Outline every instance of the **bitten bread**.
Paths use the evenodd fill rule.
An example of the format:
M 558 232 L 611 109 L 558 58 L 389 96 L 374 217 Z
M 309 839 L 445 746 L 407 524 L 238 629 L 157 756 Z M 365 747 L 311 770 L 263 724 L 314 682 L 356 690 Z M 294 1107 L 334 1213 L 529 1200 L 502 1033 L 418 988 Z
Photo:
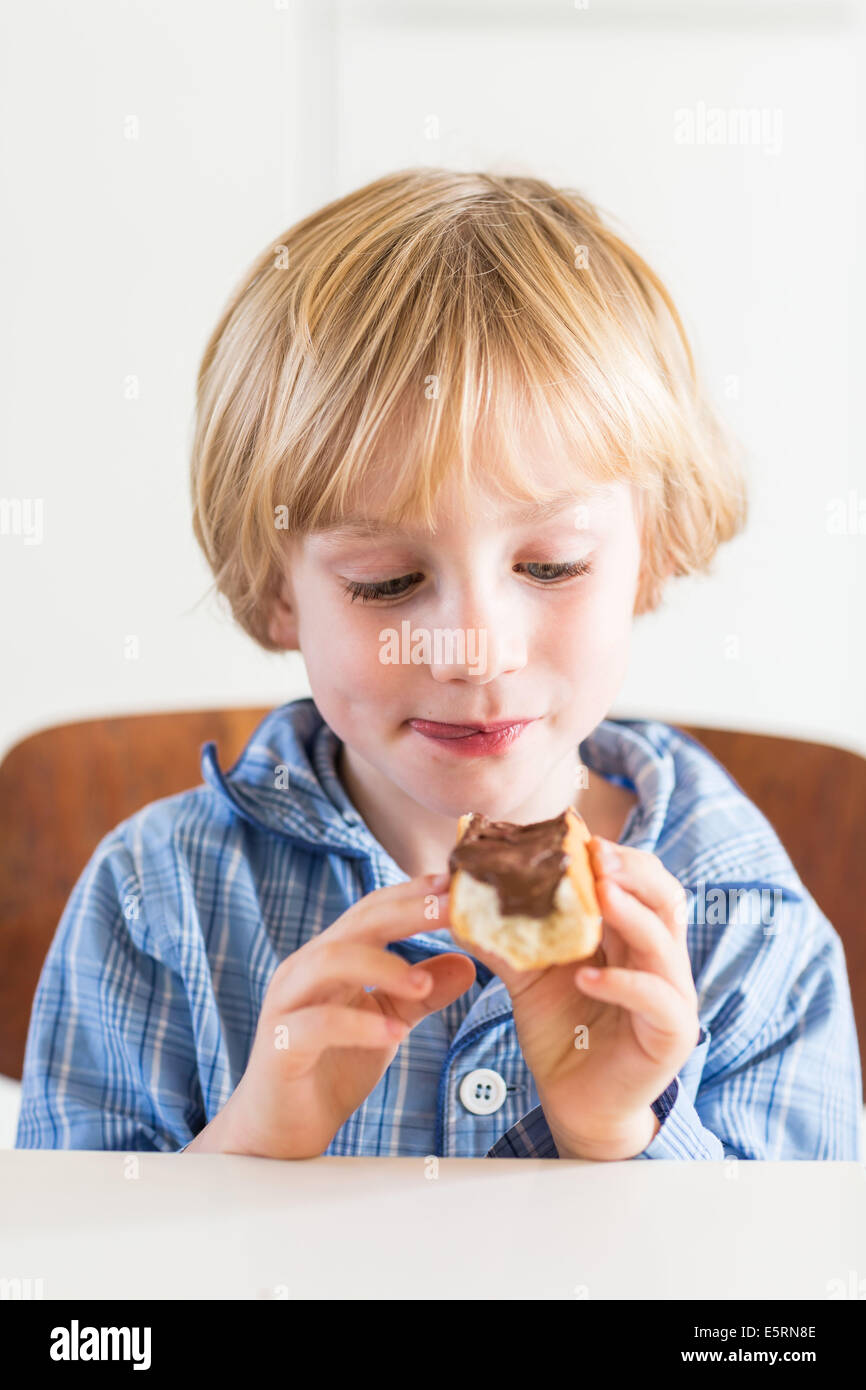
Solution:
M 587 845 L 590 836 L 583 818 L 569 807 L 558 817 L 529 825 L 495 822 L 478 813 L 466 813 L 459 818 L 456 843 L 448 860 L 452 876 L 449 894 L 451 933 L 464 944 L 495 952 L 517 970 L 537 969 L 591 957 L 601 941 L 602 921 Z

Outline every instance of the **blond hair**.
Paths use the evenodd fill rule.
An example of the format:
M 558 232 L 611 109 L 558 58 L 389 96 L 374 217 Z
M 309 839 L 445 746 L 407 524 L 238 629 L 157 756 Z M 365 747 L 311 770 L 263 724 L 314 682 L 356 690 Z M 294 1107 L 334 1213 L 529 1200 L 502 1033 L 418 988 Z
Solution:
M 522 478 L 520 440 L 528 420 L 537 423 L 563 463 L 572 466 L 576 490 L 626 479 L 639 490 L 643 535 L 635 614 L 657 607 L 667 575 L 706 571 L 720 543 L 734 537 L 746 521 L 746 487 L 737 451 L 705 397 L 683 326 L 668 291 L 641 257 L 612 231 L 585 197 L 532 178 L 421 168 L 389 174 L 323 207 L 296 224 L 263 251 L 234 290 L 207 344 L 198 377 L 191 474 L 194 532 L 237 621 L 263 648 L 277 650 L 267 631 L 270 606 L 283 574 L 285 534 L 300 535 L 341 522 L 386 460 L 393 484 L 382 520 L 397 525 L 419 520 L 430 528 L 437 489 L 454 468 L 468 497 L 484 469 L 478 439 L 497 443 L 496 479 L 504 495 L 517 501 L 543 500 L 547 492 Z

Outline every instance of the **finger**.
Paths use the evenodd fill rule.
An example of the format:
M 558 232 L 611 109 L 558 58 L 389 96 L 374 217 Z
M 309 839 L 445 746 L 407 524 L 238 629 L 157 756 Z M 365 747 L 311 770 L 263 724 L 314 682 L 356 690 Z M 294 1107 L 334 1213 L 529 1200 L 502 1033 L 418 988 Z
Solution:
M 407 938 L 419 932 L 434 930 L 448 922 L 448 892 L 435 892 L 432 886 L 435 876 L 429 875 L 420 885 L 416 880 L 412 889 L 407 885 L 394 885 L 400 892 L 389 889 L 375 890 L 355 904 L 326 930 L 333 940 L 362 940 L 372 944 L 384 945 L 390 942 Z
M 274 1005 L 279 1011 L 298 1009 L 315 1001 L 324 1002 L 329 994 L 343 986 L 356 990 L 368 986 L 375 986 L 389 993 L 410 999 L 422 998 L 431 989 L 432 977 L 422 964 L 412 966 L 395 953 L 370 945 L 344 940 L 327 939 L 325 933 L 289 958 L 290 966 L 275 990 Z
M 590 975 L 586 966 L 575 973 L 578 987 L 589 996 L 621 1007 L 640 1016 L 655 1032 L 668 1039 L 680 1038 L 684 1031 L 690 1031 L 694 1009 L 689 1009 L 682 997 L 669 982 L 650 972 L 638 971 L 615 967 L 600 968 L 597 976 Z
M 605 924 L 613 928 L 620 941 L 636 958 L 635 967 L 662 974 L 673 981 L 682 978 L 684 965 L 688 958 L 680 944 L 676 943 L 658 915 L 612 879 L 604 876 L 596 880 L 596 890 Z
M 677 939 L 685 939 L 688 925 L 688 904 L 684 887 L 675 876 L 668 871 L 657 856 L 647 851 L 612 843 L 598 836 L 593 836 L 588 843 L 593 869 L 596 875 L 614 879 L 660 917 L 669 933 Z M 617 858 L 619 864 L 611 863 L 612 858 Z
M 402 1020 L 387 1017 L 377 1010 L 367 1010 L 331 1004 L 323 1004 L 290 1013 L 283 1022 L 286 1032 L 280 1038 L 280 1043 L 285 1046 L 286 1060 L 290 1070 L 292 1063 L 312 1064 L 324 1050 L 333 1047 L 366 1047 L 374 1049 L 392 1048 L 406 1036 L 410 1027 Z

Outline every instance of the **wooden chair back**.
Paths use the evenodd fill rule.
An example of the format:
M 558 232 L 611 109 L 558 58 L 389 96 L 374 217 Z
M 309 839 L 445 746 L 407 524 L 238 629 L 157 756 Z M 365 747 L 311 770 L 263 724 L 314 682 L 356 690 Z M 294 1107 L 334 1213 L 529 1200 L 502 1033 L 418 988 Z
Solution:
M 117 717 L 60 725 L 29 736 L 12 748 L 0 765 L 0 1073 L 17 1079 L 21 1075 L 29 1016 L 40 970 L 69 895 L 98 842 L 107 832 L 146 803 L 201 784 L 200 753 L 204 742 L 216 741 L 222 768 L 231 767 L 267 708 L 241 708 Z M 866 900 L 866 857 L 861 853 L 863 808 L 866 804 L 866 758 L 839 747 L 753 733 L 682 726 L 718 759 L 774 826 L 802 880 L 838 932 L 844 946 L 866 1079 L 866 940 L 862 905 Z

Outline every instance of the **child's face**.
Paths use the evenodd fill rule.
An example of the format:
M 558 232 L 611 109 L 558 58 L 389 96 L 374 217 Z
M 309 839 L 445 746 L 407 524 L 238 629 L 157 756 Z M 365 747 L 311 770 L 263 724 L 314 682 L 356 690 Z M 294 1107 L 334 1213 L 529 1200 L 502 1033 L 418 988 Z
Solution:
M 316 533 L 292 541 L 283 598 L 270 629 L 282 646 L 301 649 L 317 707 L 344 744 L 354 786 L 406 808 L 405 799 L 452 823 L 468 806 L 500 819 L 542 818 L 547 803 L 560 810 L 575 793 L 577 744 L 606 716 L 625 676 L 640 562 L 640 538 L 635 494 L 627 483 L 616 483 L 592 494 L 580 505 L 573 493 L 548 520 L 522 520 L 521 508 L 490 493 L 479 496 L 470 516 L 461 514 L 455 491 L 448 485 L 437 497 L 436 536 L 410 528 L 371 537 L 343 530 Z M 462 726 L 510 720 L 532 720 L 502 750 L 467 753 L 458 740 L 438 741 L 413 728 L 414 719 Z M 393 596 L 365 601 L 346 592 L 346 584 L 386 582 Z M 557 578 L 554 566 L 583 561 L 590 569 L 577 577 Z M 364 499 L 363 516 L 375 519 L 381 491 Z

